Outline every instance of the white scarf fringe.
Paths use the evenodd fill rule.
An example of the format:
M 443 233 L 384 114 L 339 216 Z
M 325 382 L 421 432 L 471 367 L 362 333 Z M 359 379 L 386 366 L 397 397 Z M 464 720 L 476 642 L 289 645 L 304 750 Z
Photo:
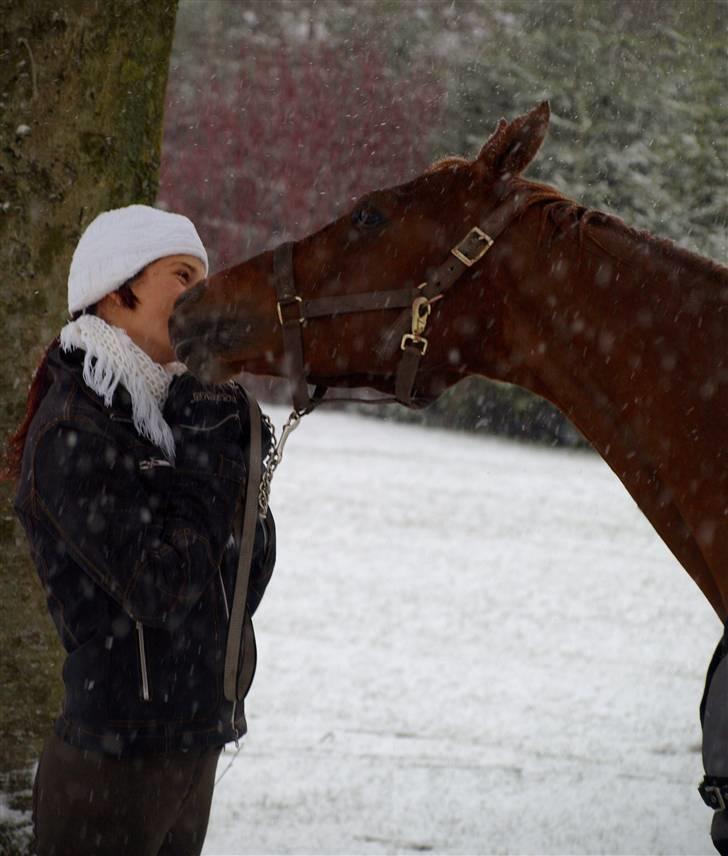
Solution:
M 106 406 L 111 406 L 114 393 L 120 382 L 131 396 L 133 423 L 138 433 L 162 449 L 168 460 L 174 463 L 175 447 L 172 430 L 163 417 L 162 410 L 172 378 L 186 370 L 182 364 L 174 363 L 164 366 L 154 361 L 134 343 L 125 331 L 110 325 L 95 315 L 84 315 L 67 324 L 60 332 L 61 347 L 65 352 L 78 348 L 84 351 L 83 379 L 88 386 L 103 399 Z

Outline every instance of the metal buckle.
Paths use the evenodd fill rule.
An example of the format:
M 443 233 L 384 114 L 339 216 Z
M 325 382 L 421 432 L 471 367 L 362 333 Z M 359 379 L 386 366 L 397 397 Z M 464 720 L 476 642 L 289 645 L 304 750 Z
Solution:
M 416 298 L 413 302 L 412 307 L 411 332 L 403 335 L 401 342 L 401 350 L 405 350 L 408 342 L 421 349 L 420 354 L 422 357 L 426 353 L 428 340 L 422 335 L 425 331 L 428 319 L 431 313 L 431 307 L 430 302 L 427 297 L 422 296 Z
M 302 314 L 302 305 L 303 301 L 301 297 L 297 295 L 285 298 L 277 302 L 277 310 L 278 318 L 282 326 L 298 323 L 305 326 L 306 320 Z M 288 318 L 284 320 L 282 312 L 283 306 L 293 305 L 294 303 L 298 303 L 299 312 L 299 316 L 294 318 Z
M 405 350 L 408 342 L 417 347 L 421 348 L 421 356 L 423 356 L 426 352 L 428 344 L 428 340 L 425 338 L 416 334 L 408 333 L 403 335 L 401 342 L 401 350 Z
M 460 261 L 468 267 L 470 267 L 482 258 L 485 253 L 490 249 L 494 242 L 492 238 L 477 227 L 473 227 L 458 245 L 451 249 L 451 253 Z M 467 256 L 463 250 L 463 246 L 475 236 L 484 243 L 478 248 L 476 256 Z
M 709 807 L 719 811 L 725 810 L 726 806 L 725 800 L 720 786 L 710 785 L 702 785 L 699 790 L 703 799 Z M 713 805 L 713 801 L 709 798 L 713 796 L 717 805 Z

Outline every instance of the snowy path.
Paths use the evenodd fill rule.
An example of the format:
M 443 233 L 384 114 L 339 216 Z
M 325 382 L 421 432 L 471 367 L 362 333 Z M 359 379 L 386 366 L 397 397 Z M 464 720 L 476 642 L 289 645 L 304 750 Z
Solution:
M 710 853 L 709 816 L 695 789 L 701 775 L 697 710 L 707 664 L 720 632 L 720 622 L 603 462 L 586 454 L 529 448 L 504 441 L 386 423 L 346 414 L 319 413 L 307 418 L 291 440 L 272 492 L 279 533 L 278 568 L 256 620 L 259 648 L 258 673 L 247 706 L 250 732 L 244 747 L 216 790 L 205 854 L 544 853 Z

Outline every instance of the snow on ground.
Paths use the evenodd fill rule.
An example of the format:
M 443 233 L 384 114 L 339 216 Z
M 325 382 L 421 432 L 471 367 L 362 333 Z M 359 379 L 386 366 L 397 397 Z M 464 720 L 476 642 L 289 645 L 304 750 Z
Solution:
M 705 670 L 722 628 L 714 613 L 602 460 L 583 453 L 534 448 L 495 439 L 382 422 L 351 414 L 319 412 L 306 418 L 291 439 L 273 486 L 272 504 L 278 524 L 279 557 L 275 576 L 256 618 L 259 668 L 247 705 L 250 735 L 217 787 L 204 854 L 540 853 L 701 854 L 713 852 L 708 833 L 711 814 L 696 794 L 701 772 L 698 710 Z M 234 755 L 226 751 L 217 770 L 220 774 Z M 272 412 L 278 425 L 285 413 Z

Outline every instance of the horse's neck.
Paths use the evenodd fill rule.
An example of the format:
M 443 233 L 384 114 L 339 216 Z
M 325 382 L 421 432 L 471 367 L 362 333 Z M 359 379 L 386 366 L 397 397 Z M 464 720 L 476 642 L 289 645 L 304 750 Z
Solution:
M 728 308 L 728 269 L 604 218 L 600 222 L 583 228 L 582 242 L 556 240 L 541 259 L 539 269 L 530 273 L 541 285 L 516 291 L 511 308 L 514 344 L 520 337 L 526 343 L 511 379 L 552 400 L 578 426 L 615 471 L 639 505 L 721 615 L 728 600 L 728 583 L 715 568 L 728 568 L 728 531 L 723 535 L 728 504 L 728 461 L 723 460 L 728 438 Z
M 623 415 L 637 407 L 643 420 L 647 414 L 666 418 L 679 401 L 698 419 L 724 380 L 722 367 L 728 346 L 728 269 L 646 234 L 629 229 L 618 221 L 600 215 L 600 222 L 585 226 L 581 240 L 555 241 L 546 257 L 540 261 L 545 288 L 540 289 L 538 309 L 530 300 L 521 301 L 521 311 L 535 312 L 542 330 L 535 362 L 537 370 L 556 363 L 572 380 L 587 388 L 595 406 L 617 408 Z M 561 406 L 572 414 L 582 403 L 583 393 L 576 394 L 568 379 L 549 378 Z

